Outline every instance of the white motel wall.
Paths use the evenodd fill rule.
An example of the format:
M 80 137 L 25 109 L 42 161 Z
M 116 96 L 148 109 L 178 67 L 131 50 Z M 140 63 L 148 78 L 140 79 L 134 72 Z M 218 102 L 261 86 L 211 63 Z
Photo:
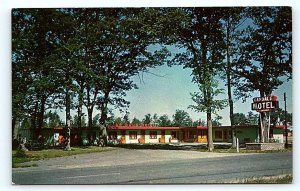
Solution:
M 171 130 L 166 130 L 165 133 L 165 142 L 168 143 L 169 143 L 169 141 L 171 137 Z
M 141 130 L 126 130 L 125 133 L 125 144 L 139 143 L 139 139 L 141 138 Z M 161 132 L 162 134 L 161 130 L 145 130 L 145 143 L 159 143 L 160 138 L 162 137 Z M 170 137 L 171 139 L 171 130 L 165 130 L 165 143 L 169 143 Z M 136 131 L 137 133 L 137 138 L 135 139 L 130 139 L 129 132 L 132 131 Z M 155 131 L 157 134 L 156 138 L 150 138 L 150 131 Z M 121 139 L 121 131 L 118 130 L 117 133 L 117 138 L 120 139 Z M 173 141 L 175 141 L 174 139 Z
M 159 143 L 159 139 L 161 138 L 161 131 L 159 130 L 145 130 L 145 143 Z M 156 136 L 157 134 L 156 138 L 150 138 L 150 131 L 156 132 Z
M 125 139 L 127 144 L 128 143 L 139 143 L 139 141 L 138 141 L 141 136 L 141 131 L 139 130 L 126 130 Z M 130 131 L 136 131 L 137 133 L 137 138 L 135 139 L 130 139 L 129 134 Z

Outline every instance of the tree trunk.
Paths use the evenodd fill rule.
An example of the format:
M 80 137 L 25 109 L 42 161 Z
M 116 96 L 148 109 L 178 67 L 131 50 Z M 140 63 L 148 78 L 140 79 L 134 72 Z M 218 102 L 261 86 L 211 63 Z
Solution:
M 230 117 L 231 128 L 232 140 L 232 148 L 236 148 L 237 144 L 236 146 L 236 135 L 234 118 L 233 111 L 233 102 L 231 92 L 231 87 L 228 86 L 228 95 L 229 101 Z
M 31 114 L 31 129 L 33 129 L 33 132 L 36 132 L 37 126 L 37 118 L 38 106 L 38 102 L 36 102 L 35 105 L 34 110 Z M 37 138 L 37 137 L 36 133 L 33 133 L 33 139 Z
M 213 151 L 214 147 L 213 142 L 213 138 L 212 121 L 211 114 L 212 98 L 213 100 L 212 93 L 212 87 L 208 86 L 206 86 L 202 89 L 203 95 L 204 93 L 204 98 L 206 101 L 206 113 L 207 117 L 208 137 L 208 151 Z M 204 73 L 203 77 L 204 77 L 204 82 L 201 83 L 207 84 L 211 84 L 212 79 L 211 74 L 212 76 L 212 69 L 207 61 L 207 42 L 205 38 L 203 36 L 202 42 L 201 57 L 201 61 L 204 68 Z M 199 79 L 203 78 L 200 74 Z
M 104 99 L 103 104 L 102 102 L 101 112 L 101 116 L 99 121 L 100 125 L 100 127 L 101 135 L 104 140 L 105 145 L 107 145 L 107 136 L 108 138 L 107 129 L 106 123 L 107 117 L 107 109 L 109 98 L 109 92 L 105 92 Z
M 267 119 L 266 114 L 265 112 L 261 112 L 260 115 L 260 119 L 261 135 L 261 142 L 263 143 L 267 143 L 269 141 L 268 134 L 269 134 L 268 132 Z
M 232 148 L 236 148 L 237 144 L 236 146 L 237 143 L 236 142 L 236 134 L 234 118 L 233 111 L 233 102 L 231 94 L 231 87 L 228 87 L 228 93 L 229 101 L 230 117 L 231 128 L 232 140 Z
M 93 115 L 92 117 L 93 111 L 93 107 L 87 109 L 88 113 L 88 128 L 92 128 L 93 126 Z
M 93 120 L 92 113 L 93 115 L 93 106 L 91 106 L 92 104 L 91 105 L 91 100 L 90 96 L 91 97 L 90 93 L 90 89 L 91 89 L 89 85 L 87 85 L 87 104 L 86 108 L 87 106 L 88 116 L 88 128 L 92 128 L 93 124 L 92 122 Z
M 267 119 L 266 114 L 265 112 L 261 112 L 260 115 L 260 119 L 261 135 L 261 141 L 262 143 L 266 143 L 269 142 L 268 131 Z M 267 95 L 263 92 L 261 92 L 260 95 L 262 97 L 266 96 Z
M 12 140 L 17 140 L 18 136 L 18 124 L 17 126 L 18 121 L 15 116 L 14 118 L 13 116 L 12 121 Z
M 104 141 L 104 145 L 106 146 L 107 144 L 107 139 L 108 135 L 107 132 L 107 128 L 106 124 L 100 124 L 100 127 L 101 137 Z
M 207 90 L 207 101 L 208 105 L 207 112 L 207 118 L 208 134 L 208 148 L 209 152 L 212 152 L 214 148 L 213 141 L 213 135 L 212 118 L 212 98 L 213 100 L 212 93 L 212 87 L 208 87 Z
M 214 148 L 213 141 L 213 135 L 212 124 L 211 113 L 207 113 L 207 118 L 208 134 L 208 151 L 212 152 Z
M 67 143 L 65 149 L 66 150 L 71 150 L 70 144 L 71 140 L 70 141 L 71 135 L 70 137 L 71 133 L 71 117 L 70 113 L 71 107 L 71 103 L 69 89 L 70 83 L 69 79 L 69 75 L 67 73 L 66 78 L 67 83 L 66 94 L 66 123 L 67 135 L 66 139 Z
M 233 103 L 231 87 L 231 69 L 230 52 L 230 29 L 229 25 L 230 25 L 229 17 L 229 13 L 228 11 L 227 19 L 226 38 L 226 49 L 227 65 L 225 71 L 226 69 L 227 86 L 227 90 L 228 98 L 230 113 L 229 115 L 230 119 L 231 132 L 232 138 L 232 148 L 236 148 L 236 134 L 234 124 L 235 126 L 234 118 Z
M 82 113 L 82 105 L 80 105 L 79 107 L 78 105 L 77 116 L 78 116 L 77 120 L 76 124 L 77 122 L 77 126 L 78 130 L 81 130 L 82 128 L 81 124 L 82 120 L 82 115 L 81 117 Z
M 231 66 L 229 54 L 229 47 L 227 47 L 227 65 L 226 69 L 227 85 L 227 90 L 228 98 L 230 113 L 230 119 L 232 139 L 232 148 L 236 148 L 236 135 L 234 125 L 235 124 L 234 119 L 233 103 L 231 87 Z
M 78 97 L 78 101 L 79 105 L 78 103 L 77 116 L 78 116 L 77 121 L 77 127 L 81 135 L 82 127 L 81 125 L 82 121 L 82 114 L 83 98 L 82 99 L 83 91 L 83 85 L 81 82 L 80 87 L 80 89 Z
M 36 133 L 38 137 L 41 133 L 41 129 L 43 128 L 44 122 L 45 109 L 46 97 L 45 95 L 42 95 L 40 107 L 40 110 L 37 117 L 37 128 Z
M 79 96 L 78 100 L 79 102 L 77 113 L 78 119 L 77 117 L 77 121 L 78 135 L 76 135 L 80 137 L 79 138 L 80 141 L 81 142 L 82 138 L 82 109 L 83 103 L 81 97 L 81 95 L 80 95 Z M 82 92 L 83 93 L 80 89 L 80 93 L 81 94 Z M 82 143 L 79 143 L 79 145 L 80 144 Z

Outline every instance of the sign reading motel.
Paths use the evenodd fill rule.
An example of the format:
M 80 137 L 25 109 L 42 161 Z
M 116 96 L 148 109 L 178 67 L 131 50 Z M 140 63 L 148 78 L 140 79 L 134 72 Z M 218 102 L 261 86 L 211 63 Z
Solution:
M 279 106 L 279 102 L 277 100 L 277 96 L 266 96 L 264 97 L 259 97 L 253 98 L 253 102 L 251 106 L 252 106 L 252 110 L 256 110 L 258 112 L 267 112 L 272 111 Z

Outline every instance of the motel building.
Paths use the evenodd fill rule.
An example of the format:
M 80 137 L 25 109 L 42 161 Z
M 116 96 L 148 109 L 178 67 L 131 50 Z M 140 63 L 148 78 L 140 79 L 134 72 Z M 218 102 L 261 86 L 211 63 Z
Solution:
M 207 127 L 202 126 L 192 127 L 163 127 L 153 126 L 147 124 L 143 125 L 114 125 L 108 128 L 108 140 L 120 140 L 120 144 L 127 144 L 138 143 L 142 144 L 151 143 L 168 143 L 191 142 L 196 142 L 203 143 L 207 142 Z
M 207 126 L 185 127 L 160 127 L 146 124 L 142 125 L 120 125 L 116 124 L 107 128 L 108 136 L 108 143 L 129 144 L 167 144 L 190 143 L 207 143 Z M 239 125 L 235 127 L 236 135 L 240 143 L 252 143 L 259 142 L 260 133 L 260 129 L 258 125 Z M 80 131 L 76 128 L 71 128 L 71 145 L 75 146 L 78 145 L 85 145 L 85 140 L 94 140 L 99 139 L 101 134 L 99 128 L 91 128 L 93 129 L 83 128 Z M 44 145 L 51 146 L 59 146 L 59 137 L 66 137 L 67 133 L 66 129 L 62 127 L 57 127 L 53 128 L 42 128 L 39 132 L 43 138 Z M 213 142 L 228 143 L 232 142 L 231 126 L 215 126 L 213 129 Z M 275 126 L 271 126 L 270 131 L 270 140 L 273 142 L 284 143 L 284 125 L 277 125 Z M 26 137 L 27 140 L 33 140 L 37 135 L 35 129 L 19 129 L 19 137 Z
M 191 143 L 207 143 L 207 126 L 185 127 L 162 127 L 147 125 L 114 125 L 108 128 L 108 140 L 114 141 L 115 140 L 119 140 L 120 144 L 136 144 L 159 143 L 180 143 L 184 142 Z M 240 143 L 252 143 L 259 142 L 260 133 L 260 129 L 258 125 L 239 125 L 235 127 L 236 135 Z M 231 143 L 232 139 L 231 126 L 219 126 L 217 127 L 213 127 L 213 141 L 218 142 Z M 278 125 L 270 127 L 270 140 L 274 142 L 283 143 L 284 139 L 283 135 L 284 131 L 284 125 Z

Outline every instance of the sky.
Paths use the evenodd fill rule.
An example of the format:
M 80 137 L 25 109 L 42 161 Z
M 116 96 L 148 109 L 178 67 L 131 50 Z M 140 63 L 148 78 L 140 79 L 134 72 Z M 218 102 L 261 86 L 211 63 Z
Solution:
M 139 88 L 127 92 L 126 100 L 130 101 L 129 112 L 129 117 L 131 120 L 135 117 L 142 120 L 146 114 L 150 113 L 153 116 L 156 112 L 157 116 L 168 115 L 170 120 L 177 109 L 184 110 L 188 112 L 193 121 L 201 119 L 202 121 L 206 121 L 206 113 L 202 112 L 197 112 L 187 107 L 196 104 L 192 101 L 190 93 L 199 92 L 198 86 L 192 80 L 192 70 L 188 68 L 183 69 L 182 65 L 176 65 L 169 67 L 166 64 L 164 65 L 149 69 L 149 73 L 140 73 L 140 75 L 132 77 L 132 80 L 137 84 Z M 285 82 L 274 91 L 273 95 L 277 95 L 280 108 L 284 109 L 284 104 L 283 95 L 286 91 L 287 99 L 287 111 L 291 113 L 292 111 L 292 80 Z M 260 97 L 259 92 L 257 91 L 252 93 L 252 97 L 249 98 L 244 103 L 240 100 L 234 99 L 234 113 L 242 113 L 247 114 L 251 109 L 252 98 L 255 97 Z M 229 106 L 221 110 L 216 113 L 223 118 L 219 121 L 224 125 L 230 125 L 229 110 Z M 218 96 L 216 99 L 228 99 L 227 94 L 227 88 L 224 82 L 219 79 L 219 88 L 224 89 L 224 94 Z M 167 46 L 172 55 L 172 56 L 183 51 L 182 49 L 179 49 L 174 46 Z M 123 117 L 125 113 L 119 113 L 116 109 L 114 113 L 116 117 Z M 159 46 L 150 46 L 149 51 L 158 49 Z M 213 118 L 216 117 L 213 113 Z M 254 111 L 252 112 L 256 113 L 258 112 Z
M 142 120 L 147 113 L 153 114 L 156 113 L 160 116 L 166 114 L 171 118 L 177 109 L 181 109 L 187 111 L 193 120 L 201 119 L 206 120 L 206 113 L 198 113 L 193 110 L 186 108 L 190 105 L 194 104 L 189 93 L 195 92 L 199 92 L 198 86 L 192 82 L 191 69 L 183 69 L 182 66 L 174 66 L 170 67 L 163 65 L 149 70 L 150 73 L 143 73 L 143 76 L 136 76 L 132 79 L 138 84 L 139 89 L 129 91 L 127 94 L 126 99 L 131 102 L 129 109 L 130 114 L 129 116 L 132 120 L 134 116 Z M 287 92 L 287 111 L 292 113 L 292 82 L 290 81 L 280 86 L 277 90 L 274 91 L 274 95 L 278 96 L 280 108 L 284 109 L 283 93 Z M 251 109 L 252 98 L 250 98 L 244 103 L 240 100 L 235 100 L 234 105 L 234 113 L 243 113 L 247 114 Z M 219 111 L 218 114 L 224 118 L 220 121 L 223 125 L 230 125 L 229 116 L 229 106 L 224 109 Z M 222 81 L 219 81 L 220 87 L 225 89 L 225 94 L 219 97 L 221 99 L 227 99 L 226 87 Z M 260 97 L 258 92 L 254 92 L 252 97 Z M 118 115 L 122 117 L 122 114 Z

